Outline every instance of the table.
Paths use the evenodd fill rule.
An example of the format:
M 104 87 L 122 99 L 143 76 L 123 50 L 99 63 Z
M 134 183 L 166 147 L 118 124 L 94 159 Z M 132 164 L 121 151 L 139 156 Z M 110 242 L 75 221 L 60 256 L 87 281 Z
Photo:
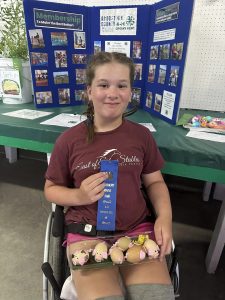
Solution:
M 157 131 L 153 135 L 166 162 L 163 173 L 178 176 L 201 180 L 208 182 L 225 183 L 225 145 L 222 143 L 215 143 L 210 141 L 193 139 L 186 137 L 187 130 L 180 126 L 175 126 L 151 115 L 145 111 L 140 109 L 128 118 L 137 122 L 151 122 Z M 8 151 L 14 148 L 18 148 L 47 153 L 51 153 L 56 139 L 66 128 L 57 126 L 42 125 L 39 123 L 61 113 L 83 113 L 85 106 L 72 106 L 41 109 L 43 111 L 49 111 L 54 113 L 51 115 L 33 120 L 21 119 L 2 115 L 2 113 L 22 109 L 35 109 L 33 103 L 16 105 L 9 105 L 0 103 L 0 145 L 4 145 Z M 225 201 L 223 201 L 206 258 L 206 268 L 209 273 L 214 273 L 216 269 L 225 241 Z M 202 113 L 198 111 L 190 111 L 194 114 Z M 208 112 L 207 114 L 212 116 L 216 113 Z M 181 114 L 187 111 L 181 111 Z

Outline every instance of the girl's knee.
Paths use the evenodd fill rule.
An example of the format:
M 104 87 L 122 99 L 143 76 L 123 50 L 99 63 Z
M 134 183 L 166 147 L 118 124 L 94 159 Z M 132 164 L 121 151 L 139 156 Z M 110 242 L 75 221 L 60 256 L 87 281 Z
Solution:
M 127 299 L 130 300 L 150 300 L 148 299 L 157 300 L 173 300 L 175 299 L 173 287 L 171 284 L 135 284 L 133 285 L 127 286 Z

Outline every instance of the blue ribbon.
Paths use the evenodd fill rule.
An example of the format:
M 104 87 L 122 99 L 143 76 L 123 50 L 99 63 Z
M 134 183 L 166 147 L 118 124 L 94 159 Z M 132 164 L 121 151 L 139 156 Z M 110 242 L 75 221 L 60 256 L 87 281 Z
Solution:
M 108 172 L 109 175 L 105 182 L 106 185 L 104 189 L 105 192 L 103 197 L 98 201 L 97 224 L 97 230 L 108 231 L 115 231 L 116 208 L 116 200 L 117 188 L 118 166 L 118 161 L 116 160 L 102 160 L 100 163 L 100 170 L 103 172 Z

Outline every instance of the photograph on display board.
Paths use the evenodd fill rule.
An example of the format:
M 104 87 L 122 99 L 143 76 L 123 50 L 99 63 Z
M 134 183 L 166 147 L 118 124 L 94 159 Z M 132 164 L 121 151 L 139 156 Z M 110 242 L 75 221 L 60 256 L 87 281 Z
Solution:
M 142 80 L 142 64 L 134 64 L 135 69 L 134 76 L 134 80 Z
M 74 32 L 74 48 L 77 49 L 86 49 L 86 43 L 85 32 Z
M 133 88 L 132 91 L 132 101 L 136 101 L 136 102 L 140 103 L 141 99 L 141 88 Z
M 152 59 L 158 59 L 158 50 L 159 46 L 157 45 L 153 45 L 155 46 L 151 46 L 150 55 L 150 59 L 154 60 Z
M 53 72 L 54 84 L 68 84 L 69 82 L 69 80 L 68 71 L 64 71 L 62 72 Z
M 85 84 L 86 82 L 86 70 L 84 69 L 77 69 L 75 70 L 76 78 L 76 84 Z
M 157 10 L 156 9 L 155 24 L 158 24 L 170 21 L 177 19 L 178 19 L 179 13 L 179 8 L 180 2 L 175 2 L 177 3 L 174 3 L 165 7 L 161 8 Z
M 43 35 L 42 29 L 32 29 L 30 30 L 29 31 L 29 35 L 32 47 L 33 48 L 44 48 L 45 46 Z
M 58 98 L 59 104 L 69 104 L 70 102 L 70 89 L 68 88 L 62 88 L 58 89 Z
M 75 90 L 75 101 L 85 101 L 87 99 L 86 96 L 86 91 L 82 90 Z
M 158 83 L 161 84 L 165 84 L 166 75 L 167 65 L 160 65 L 159 68 Z
M 148 82 L 150 83 L 154 83 L 155 77 L 156 65 L 154 64 L 150 64 L 149 67 L 148 78 Z
M 162 95 L 158 94 L 155 94 L 155 95 L 154 110 L 158 112 L 160 112 L 161 108 L 162 100 Z
M 35 78 L 36 86 L 48 86 L 48 70 L 35 70 Z
M 133 45 L 132 56 L 133 59 L 141 59 L 142 51 L 142 42 L 140 41 L 133 41 Z
M 101 41 L 94 41 L 94 54 L 95 54 L 101 51 Z
M 152 92 L 148 91 L 147 93 L 146 100 L 146 104 L 145 102 L 146 107 L 151 108 L 153 97 L 153 96 Z
M 172 43 L 171 50 L 171 59 L 176 60 L 180 60 L 182 59 L 183 49 L 184 43 L 174 43 L 173 45 Z
M 36 92 L 36 103 L 39 104 L 49 104 L 53 103 L 52 94 L 52 92 L 50 91 L 42 91 L 40 92 Z
M 176 87 L 177 85 L 179 74 L 179 66 L 171 66 L 170 74 L 169 79 L 169 86 Z
M 164 45 L 160 45 L 159 54 L 159 59 L 161 60 L 165 59 L 169 59 L 170 57 L 170 44 L 162 44 Z
M 67 66 L 67 54 L 65 50 L 55 50 L 54 52 L 55 62 L 56 68 L 68 67 Z
M 75 64 L 87 64 L 87 55 L 85 54 L 73 54 L 72 57 L 72 62 Z
M 66 46 L 68 45 L 67 34 L 66 32 L 51 32 L 51 38 L 52 46 Z
M 31 65 L 42 66 L 47 66 L 48 64 L 48 55 L 47 53 L 31 52 L 30 55 Z

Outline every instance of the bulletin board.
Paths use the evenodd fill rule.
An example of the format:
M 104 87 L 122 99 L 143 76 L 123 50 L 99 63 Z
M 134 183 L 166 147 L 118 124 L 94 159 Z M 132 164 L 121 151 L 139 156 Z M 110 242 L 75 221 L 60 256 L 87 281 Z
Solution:
M 192 16 L 193 1 L 189 0 L 190 1 L 161 1 L 151 6 L 152 8 L 150 18 L 149 47 L 147 53 L 147 57 L 149 57 L 145 92 L 143 103 L 143 108 L 158 117 L 172 124 L 176 124 L 179 113 L 180 94 L 181 94 L 187 49 L 189 41 L 189 33 L 191 24 Z
M 165 0 L 154 4 L 117 6 L 89 6 L 59 3 L 56 10 L 53 2 L 24 0 L 24 8 L 31 65 L 35 103 L 37 107 L 45 107 L 71 105 L 76 105 L 85 98 L 85 70 L 88 56 L 99 51 L 114 52 L 122 52 L 133 59 L 135 66 L 135 71 L 132 98 L 145 110 L 175 125 L 177 119 L 183 75 L 191 21 L 193 0 L 189 0 L 187 4 L 185 0 Z M 150 68 L 154 66 L 154 75 Z

